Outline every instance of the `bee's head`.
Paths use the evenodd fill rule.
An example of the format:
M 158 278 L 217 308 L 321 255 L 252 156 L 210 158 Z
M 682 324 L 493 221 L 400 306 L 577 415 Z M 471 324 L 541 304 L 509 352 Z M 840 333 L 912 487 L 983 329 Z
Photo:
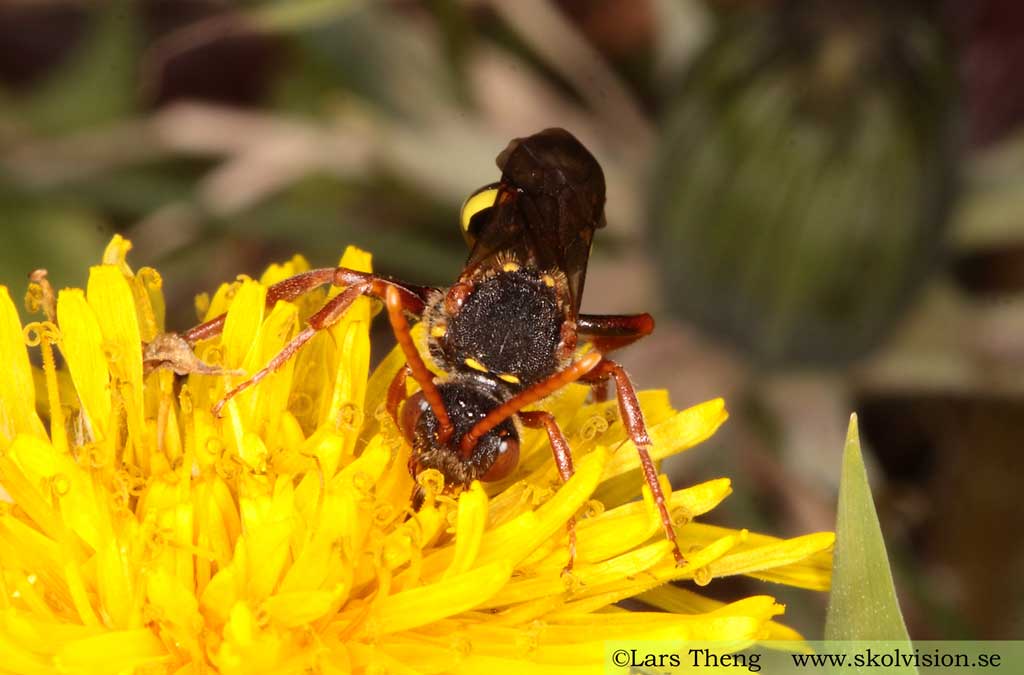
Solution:
M 413 447 L 413 463 L 417 471 L 434 468 L 444 475 L 447 484 L 467 485 L 474 480 L 495 481 L 507 477 L 517 465 L 519 453 L 519 439 L 517 431 L 511 419 L 506 419 L 478 439 L 467 457 L 460 450 L 462 438 L 492 410 L 499 406 L 501 401 L 491 393 L 490 385 L 483 386 L 473 377 L 438 384 L 438 389 L 446 411 L 454 428 L 454 432 L 447 442 L 441 442 L 439 436 L 440 424 L 421 391 L 405 401 L 400 420 L 403 433 Z

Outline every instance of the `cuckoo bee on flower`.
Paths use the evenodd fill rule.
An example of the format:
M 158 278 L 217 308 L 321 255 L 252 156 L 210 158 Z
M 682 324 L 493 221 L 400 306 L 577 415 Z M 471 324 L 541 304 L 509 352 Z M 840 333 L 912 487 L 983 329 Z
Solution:
M 309 318 L 308 324 L 261 370 L 226 394 L 215 408 L 276 370 L 317 333 L 338 321 L 355 299 L 365 294 L 384 301 L 393 330 L 407 362 L 389 386 L 387 409 L 413 448 L 409 467 L 414 475 L 431 468 L 441 472 L 450 486 L 468 486 L 473 480 L 494 481 L 510 475 L 519 461 L 519 426 L 545 429 L 562 481 L 574 474 L 570 447 L 555 418 L 548 411 L 524 409 L 572 382 L 590 383 L 600 393 L 612 381 L 626 429 L 639 454 L 641 466 L 677 561 L 683 561 L 665 500 L 649 450 L 651 442 L 634 387 L 623 368 L 605 355 L 652 332 L 651 315 L 592 315 L 579 312 L 589 253 L 595 231 L 604 226 L 605 181 L 601 167 L 589 151 L 570 132 L 555 128 L 511 141 L 497 159 L 501 180 L 476 191 L 462 206 L 461 229 L 470 249 L 465 268 L 447 290 L 414 285 L 388 277 L 341 268 L 315 269 L 280 282 L 268 289 L 267 305 L 299 296 L 326 283 L 345 288 Z M 429 371 L 410 333 L 407 316 L 426 323 L 426 349 L 445 375 L 437 378 Z M 218 317 L 181 335 L 190 345 L 222 331 L 225 318 Z M 406 397 L 406 379 L 411 375 L 420 391 Z M 579 342 L 591 342 L 594 350 L 576 357 Z M 574 554 L 574 522 L 569 521 L 570 563 Z

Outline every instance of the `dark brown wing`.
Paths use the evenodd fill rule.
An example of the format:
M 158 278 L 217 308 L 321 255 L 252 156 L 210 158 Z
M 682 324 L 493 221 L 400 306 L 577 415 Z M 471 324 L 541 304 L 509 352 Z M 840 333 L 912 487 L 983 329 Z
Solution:
M 503 173 L 499 195 L 494 207 L 478 214 L 479 221 L 473 223 L 474 244 L 465 269 L 470 273 L 480 268 L 497 267 L 510 258 L 546 271 L 560 271 L 565 275 L 573 309 L 578 313 L 594 231 L 604 225 L 605 180 L 599 164 L 580 142 L 563 129 L 548 129 L 532 136 L 513 140 L 496 160 Z

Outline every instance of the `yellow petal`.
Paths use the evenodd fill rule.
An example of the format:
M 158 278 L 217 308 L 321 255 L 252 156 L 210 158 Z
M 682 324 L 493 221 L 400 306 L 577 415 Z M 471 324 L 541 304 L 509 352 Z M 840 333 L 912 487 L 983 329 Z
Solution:
M 261 284 L 268 287 L 274 284 L 306 271 L 310 270 L 310 265 L 307 259 L 301 255 L 294 255 L 290 260 L 282 264 L 273 263 L 264 271 L 259 280 Z
M 828 591 L 830 587 L 832 562 L 832 548 L 834 544 L 834 533 L 824 532 L 788 540 L 785 545 L 775 549 L 762 550 L 761 554 L 770 559 L 761 563 L 761 570 L 752 570 L 744 573 L 755 578 L 812 590 Z M 752 564 L 750 560 L 745 560 L 728 561 L 738 566 Z M 718 573 L 713 568 L 712 573 Z
M 110 265 L 94 266 L 90 274 L 86 298 L 98 321 L 103 338 L 103 348 L 108 358 L 109 368 L 113 383 L 124 400 L 130 436 L 135 443 L 144 446 L 146 441 L 143 398 L 142 338 L 140 333 L 132 291 L 120 268 Z
M 445 572 L 443 578 L 449 578 L 467 571 L 472 565 L 476 558 L 480 548 L 487 516 L 487 498 L 479 482 L 474 482 L 471 487 L 460 495 L 456 529 L 455 553 L 451 564 Z
M 834 542 L 834 532 L 821 532 L 784 540 L 768 536 L 749 533 L 742 544 L 727 556 L 708 567 L 708 572 L 713 576 L 741 574 L 771 578 L 778 574 L 781 581 L 788 574 L 792 574 L 795 585 L 822 590 L 828 590 L 830 553 Z M 729 530 L 701 523 L 692 523 L 681 529 L 680 537 L 689 537 L 699 541 L 718 536 Z
M 671 418 L 648 429 L 654 446 L 650 450 L 651 456 L 655 461 L 692 447 L 709 438 L 728 417 L 723 399 L 713 399 L 680 412 Z M 639 460 L 635 447 L 630 440 L 618 448 L 606 467 L 604 481 L 608 479 L 639 467 Z
M 224 355 L 224 366 L 231 368 L 242 367 L 247 357 L 253 349 L 253 344 L 264 319 L 266 288 L 254 281 L 245 278 L 235 292 L 228 310 L 221 339 Z
M 253 479 L 242 484 L 240 503 L 248 556 L 248 594 L 251 599 L 260 600 L 267 598 L 280 579 L 290 555 L 289 544 L 294 523 L 299 518 L 294 506 L 293 487 L 289 478 L 281 477 L 275 484 L 274 493 L 269 497 L 263 492 L 260 482 Z
M 793 586 L 793 587 L 819 591 L 828 591 L 831 587 L 832 554 L 830 550 L 816 553 L 800 561 L 780 567 L 759 572 L 749 572 L 747 576 L 765 581 Z
M 527 510 L 514 519 L 486 532 L 481 545 L 477 563 L 482 564 L 498 559 L 511 559 L 514 564 L 526 558 L 556 532 L 564 529 L 568 520 L 581 507 L 596 486 L 607 458 L 607 452 L 602 448 L 583 457 L 576 466 L 576 473 L 555 495 L 536 511 Z M 439 550 L 424 561 L 423 572 L 428 577 L 439 575 L 450 565 L 454 554 L 453 547 Z
M 481 605 L 508 582 L 512 569 L 511 562 L 504 560 L 496 560 L 465 573 L 454 576 L 434 584 L 429 584 L 382 599 L 375 606 L 371 620 L 365 629 L 374 635 L 399 632 L 431 623 L 445 617 L 460 613 Z
M 35 389 L 23 331 L 17 311 L 5 286 L 0 286 L 0 358 L 5 368 L 4 377 L 0 378 L 0 450 L 6 449 L 18 433 L 25 433 L 46 439 L 46 432 L 35 410 Z
M 490 551 L 496 551 L 507 548 L 524 558 L 542 541 L 564 527 L 567 522 L 590 496 L 593 491 L 608 460 L 608 454 L 604 449 L 600 448 L 581 459 L 575 468 L 575 474 L 558 490 L 556 494 L 535 512 L 537 520 L 536 527 L 529 532 L 512 532 L 512 537 L 506 539 L 501 527 L 488 534 L 482 547 L 481 559 L 488 557 Z
M 193 659 L 202 658 L 200 636 L 204 626 L 204 620 L 199 612 L 198 603 L 192 589 L 187 587 L 165 569 L 158 568 L 147 579 L 147 598 L 159 617 L 161 626 L 171 634 L 179 647 L 187 652 Z
M 110 418 L 111 405 L 110 377 L 103 349 L 103 337 L 97 317 L 80 289 L 64 289 L 58 294 L 57 313 L 62 335 L 61 348 L 82 405 L 82 409 L 93 438 L 99 440 L 106 437 L 106 426 Z
M 216 626 L 223 626 L 230 618 L 231 611 L 246 594 L 247 586 L 246 570 L 248 566 L 244 536 L 239 538 L 235 547 L 234 556 L 230 563 L 222 567 L 210 581 L 199 596 L 201 611 L 208 622 Z
M 672 584 L 665 584 L 637 596 L 638 599 L 648 604 L 668 612 L 683 614 L 700 614 L 714 612 L 721 610 L 736 613 L 742 605 L 735 603 L 731 607 L 724 603 L 698 594 L 688 589 Z M 796 631 L 773 620 L 766 623 L 766 640 L 802 641 L 804 638 Z M 767 616 L 776 616 L 781 606 L 775 605 L 768 609 L 772 612 Z M 761 596 L 763 604 L 773 600 L 767 596 Z
M 404 367 L 406 362 L 404 354 L 399 347 L 395 346 L 384 358 L 370 376 L 367 383 L 364 397 L 366 409 L 370 414 L 365 421 L 362 434 L 365 439 L 369 434 L 380 433 L 380 422 L 376 415 L 378 410 L 383 410 L 386 400 L 388 388 L 399 369 Z M 418 343 L 422 342 L 423 328 L 423 323 L 417 323 L 412 328 L 414 339 Z
M 53 659 L 57 669 L 67 672 L 86 673 L 116 673 L 148 665 L 153 665 L 169 661 L 169 655 L 160 640 L 149 629 L 142 628 L 133 630 L 113 631 L 66 643 Z
M 537 578 L 511 582 L 495 596 L 480 606 L 485 607 L 495 607 L 531 601 L 544 596 L 557 595 L 569 590 L 569 584 L 577 584 L 584 588 L 596 588 L 603 584 L 611 583 L 637 575 L 653 566 L 669 554 L 670 544 L 666 541 L 661 541 L 598 564 L 576 566 L 571 574 L 574 579 L 564 579 L 556 574 L 546 574 Z
M 582 561 L 595 561 L 605 559 L 640 544 L 661 531 L 660 516 L 646 508 L 644 502 L 632 502 L 607 511 L 596 517 L 582 520 L 577 527 L 577 556 Z M 672 493 L 669 499 L 670 512 L 680 511 L 690 518 L 708 512 L 731 493 L 730 480 L 718 479 Z M 681 545 L 686 545 L 685 538 L 680 537 Z
M 44 533 L 56 539 L 63 530 L 63 525 L 52 505 L 50 494 L 43 494 L 40 490 L 40 483 L 35 476 L 29 477 L 13 458 L 0 454 L 0 484 L 10 497 Z M 33 437 L 19 436 L 15 443 L 37 444 L 42 443 Z
M 337 609 L 339 600 L 344 596 L 341 588 L 331 591 L 301 591 L 285 593 L 279 593 L 269 597 L 263 602 L 263 608 L 273 620 L 286 627 L 294 627 L 308 624 Z
M 249 374 L 254 374 L 268 365 L 273 358 L 277 356 L 297 330 L 297 311 L 294 305 L 287 303 L 278 303 L 270 312 L 260 328 L 252 346 L 243 363 L 243 367 Z M 252 389 L 251 404 L 247 412 L 253 423 L 250 425 L 263 433 L 268 427 L 272 427 L 286 410 L 289 403 L 291 384 L 295 362 L 293 358 L 287 360 L 282 367 L 262 380 Z
M 0 652 L 3 656 L 4 669 L 8 672 L 19 673 L 25 673 L 33 675 L 48 675 L 53 669 L 49 660 L 42 657 L 26 648 L 24 642 L 6 638 L 4 631 L 0 631 Z
M 371 300 L 364 297 L 355 300 L 338 322 L 329 329 L 331 336 L 339 354 L 338 366 L 335 374 L 333 390 L 321 417 L 321 422 L 332 422 L 337 426 L 346 426 L 352 431 L 347 452 L 351 454 L 356 435 L 366 415 L 364 408 L 369 366 L 369 336 L 368 329 L 371 317 Z M 359 271 L 371 272 L 371 254 L 350 245 L 339 262 L 340 266 Z M 333 286 L 329 292 L 329 297 L 335 297 L 342 289 Z

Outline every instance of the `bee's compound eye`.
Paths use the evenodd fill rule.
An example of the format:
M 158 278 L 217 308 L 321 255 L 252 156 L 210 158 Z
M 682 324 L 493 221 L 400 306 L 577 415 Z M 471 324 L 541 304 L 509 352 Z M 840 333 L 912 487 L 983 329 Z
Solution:
M 498 449 L 498 454 L 494 462 L 488 470 L 481 478 L 481 480 L 487 482 L 500 480 L 508 476 L 514 470 L 518 463 L 520 446 L 517 438 L 509 436 L 501 439 Z
M 472 246 L 476 239 L 476 230 L 474 226 L 474 217 L 495 205 L 499 191 L 499 183 L 494 183 L 481 188 L 472 194 L 462 205 L 460 224 L 462 233 L 467 243 Z
M 416 429 L 425 411 L 429 410 L 429 405 L 422 392 L 418 392 L 407 399 L 400 413 L 400 422 L 401 430 L 406 439 L 411 443 L 415 435 Z

